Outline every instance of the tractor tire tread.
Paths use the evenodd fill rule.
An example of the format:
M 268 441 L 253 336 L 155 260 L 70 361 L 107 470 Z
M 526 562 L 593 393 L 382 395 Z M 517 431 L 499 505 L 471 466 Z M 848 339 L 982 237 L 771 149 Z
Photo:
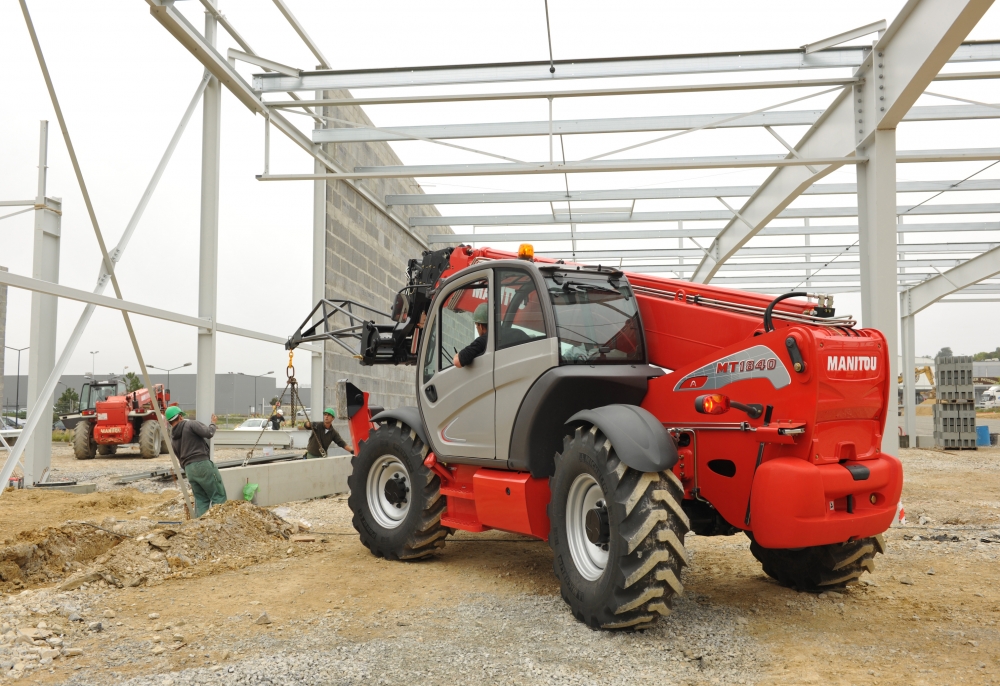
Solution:
M 143 459 L 152 459 L 158 457 L 161 453 L 161 448 L 164 442 L 163 438 L 160 434 L 160 427 L 156 421 L 147 420 L 141 424 L 138 437 L 139 456 Z
M 761 564 L 764 573 L 783 585 L 796 588 L 801 591 L 819 591 L 835 589 L 857 582 L 864 572 L 874 573 L 875 565 L 874 556 L 884 551 L 884 543 L 880 544 L 874 537 L 844 543 L 793 549 L 771 549 L 760 546 L 751 536 L 751 552 Z
M 362 441 L 359 451 L 352 458 L 352 473 L 348 480 L 349 490 L 349 505 L 353 513 L 352 524 L 359 534 L 362 544 L 378 557 L 391 560 L 414 560 L 434 555 L 444 546 L 448 530 L 440 523 L 446 507 L 446 501 L 440 494 L 440 478 L 422 464 L 428 450 L 414 430 L 395 420 L 390 420 L 374 430 L 367 441 Z M 414 489 L 420 488 L 422 508 L 418 520 L 405 524 L 411 528 L 402 545 L 392 545 L 370 531 L 362 513 L 367 498 L 366 489 L 367 474 L 362 472 L 361 461 L 365 446 L 374 440 L 390 442 L 399 447 L 405 457 Z
M 555 554 L 554 569 L 561 583 L 561 593 L 576 617 L 592 628 L 635 631 L 652 627 L 659 618 L 670 613 L 672 599 L 678 591 L 681 567 L 689 561 L 682 542 L 688 526 L 677 514 L 684 490 L 662 473 L 643 473 L 628 467 L 617 456 L 608 438 L 595 427 L 577 427 L 573 435 L 565 437 L 562 452 L 556 455 L 556 481 L 560 478 L 560 469 L 582 460 L 599 466 L 611 491 L 606 492 L 608 499 L 617 505 L 612 510 L 617 523 L 618 559 L 610 558 L 604 574 L 612 573 L 610 588 L 595 602 L 585 602 L 579 598 L 581 592 L 564 579 L 559 557 L 569 555 L 559 540 L 565 535 L 554 528 L 549 542 Z M 669 507 L 663 495 L 678 500 L 677 509 Z M 550 501 L 548 512 L 551 521 L 555 521 L 555 503 Z
M 80 421 L 74 428 L 73 443 L 74 455 L 76 459 L 80 460 L 93 459 L 97 455 L 96 444 L 93 438 L 93 432 L 92 427 L 89 421 Z

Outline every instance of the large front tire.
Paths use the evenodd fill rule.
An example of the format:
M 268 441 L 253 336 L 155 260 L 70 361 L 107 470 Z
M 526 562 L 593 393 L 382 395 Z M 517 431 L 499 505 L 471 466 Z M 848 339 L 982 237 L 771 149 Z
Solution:
M 680 580 L 681 567 L 689 563 L 683 541 L 690 524 L 681 507 L 683 488 L 673 472 L 645 473 L 629 468 L 618 458 L 608 438 L 595 427 L 577 427 L 574 436 L 565 438 L 562 452 L 557 454 L 548 513 L 550 520 L 549 544 L 554 554 L 554 571 L 560 582 L 562 595 L 578 619 L 594 629 L 645 629 L 670 612 L 672 597 L 684 592 Z
M 150 459 L 158 457 L 161 451 L 162 439 L 159 424 L 153 420 L 148 420 L 141 423 L 139 434 L 139 449 L 140 457 L 144 459 Z
M 440 524 L 446 502 L 440 493 L 440 478 L 423 464 L 428 449 L 412 429 L 396 420 L 388 420 L 371 433 L 367 441 L 362 442 L 358 454 L 352 458 L 352 473 L 348 480 L 350 494 L 348 502 L 353 515 L 352 524 L 359 534 L 361 542 L 376 556 L 392 560 L 411 560 L 429 556 L 444 546 L 447 530 Z
M 875 568 L 874 556 L 885 551 L 885 543 L 882 534 L 846 543 L 809 547 L 798 549 L 771 549 L 762 547 L 751 537 L 751 553 L 760 562 L 765 573 L 783 585 L 803 591 L 820 591 L 840 588 L 856 582 L 864 572 L 873 572 Z
M 85 420 L 77 423 L 74 429 L 73 442 L 74 455 L 78 460 L 93 459 L 97 453 L 97 446 L 93 436 L 93 428 L 91 422 Z

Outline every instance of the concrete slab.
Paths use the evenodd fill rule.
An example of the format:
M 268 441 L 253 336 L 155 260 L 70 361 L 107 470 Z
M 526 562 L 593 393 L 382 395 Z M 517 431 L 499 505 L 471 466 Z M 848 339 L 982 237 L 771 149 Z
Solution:
M 934 448 L 935 446 L 934 440 L 933 436 L 929 436 L 918 435 L 916 438 L 916 448 Z
M 263 432 L 255 431 L 218 430 L 213 439 L 215 446 L 242 446 L 249 447 L 257 443 L 258 447 L 271 446 L 285 448 L 306 448 L 310 432 L 305 430 L 285 431 L 277 431 L 267 430 Z
M 87 483 L 78 483 L 73 485 L 57 486 L 50 486 L 36 487 L 40 490 L 56 490 L 79 494 L 88 494 L 96 492 L 96 483 L 85 482 Z
M 271 506 L 294 501 L 348 492 L 347 479 L 351 472 L 350 454 L 341 456 L 229 468 L 220 470 L 228 499 L 243 499 L 243 487 L 249 483 L 258 483 L 258 490 L 253 502 L 260 506 Z

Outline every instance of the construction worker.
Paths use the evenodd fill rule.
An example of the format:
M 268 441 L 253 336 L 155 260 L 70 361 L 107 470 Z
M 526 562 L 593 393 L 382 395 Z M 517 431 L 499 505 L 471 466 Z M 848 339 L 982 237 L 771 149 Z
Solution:
M 276 402 L 272 415 L 268 418 L 272 425 L 272 430 L 276 431 L 280 429 L 280 425 L 284 423 L 285 420 L 280 400 Z
M 486 351 L 487 345 L 488 321 L 489 320 L 487 303 L 481 303 L 474 312 L 473 319 L 478 337 L 474 339 L 471 343 L 456 354 L 453 359 L 454 366 L 460 368 L 472 364 L 475 358 L 481 355 Z
M 183 411 L 178 406 L 169 406 L 165 414 L 166 420 L 172 426 L 171 435 L 173 449 L 190 484 L 195 500 L 195 518 L 200 517 L 214 504 L 224 503 L 227 499 L 220 472 L 210 457 L 209 439 L 216 433 L 216 415 L 212 415 L 210 426 L 206 426 L 201 422 L 186 419 Z
M 341 448 L 353 454 L 354 448 L 347 444 L 336 429 L 332 425 L 335 415 L 335 411 L 329 407 L 324 410 L 322 426 L 314 428 L 312 423 L 308 420 L 304 423 L 304 428 L 312 430 L 307 447 L 306 459 L 315 458 L 328 455 L 327 451 L 332 443 L 336 443 Z

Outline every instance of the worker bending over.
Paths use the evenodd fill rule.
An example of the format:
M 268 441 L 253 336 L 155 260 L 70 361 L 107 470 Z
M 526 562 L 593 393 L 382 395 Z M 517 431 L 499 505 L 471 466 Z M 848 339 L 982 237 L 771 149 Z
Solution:
M 471 343 L 456 354 L 453 359 L 454 366 L 460 368 L 472 364 L 475 358 L 481 355 L 486 351 L 487 345 L 488 323 L 488 307 L 486 303 L 481 303 L 474 312 L 473 319 L 478 337 L 474 339 Z
M 172 428 L 171 435 L 173 449 L 190 484 L 195 500 L 195 518 L 200 517 L 214 504 L 224 503 L 227 499 L 220 472 L 210 457 L 210 448 L 209 441 L 216 432 L 216 415 L 212 415 L 211 424 L 207 426 L 200 422 L 186 419 L 185 414 L 179 407 L 172 406 L 167 408 L 165 415 Z
M 303 426 L 307 429 L 312 429 L 307 448 L 306 458 L 318 458 L 322 456 L 327 456 L 327 451 L 331 443 L 335 443 L 343 449 L 353 454 L 355 450 L 346 443 L 337 430 L 333 428 L 332 424 L 335 417 L 335 411 L 328 407 L 323 412 L 323 425 L 313 430 L 313 424 L 307 420 Z

